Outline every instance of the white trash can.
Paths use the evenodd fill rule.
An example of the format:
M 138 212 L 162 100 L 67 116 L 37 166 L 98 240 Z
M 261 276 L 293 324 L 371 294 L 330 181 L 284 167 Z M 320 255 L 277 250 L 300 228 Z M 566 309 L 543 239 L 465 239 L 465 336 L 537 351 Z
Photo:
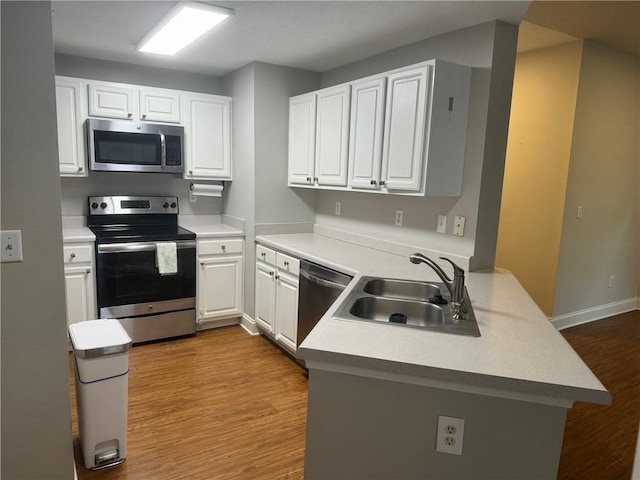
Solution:
M 94 470 L 117 465 L 123 462 L 127 454 L 128 357 L 132 341 L 118 320 L 102 319 L 79 322 L 70 325 L 69 332 L 74 351 L 76 398 L 78 423 L 80 443 L 86 468 Z

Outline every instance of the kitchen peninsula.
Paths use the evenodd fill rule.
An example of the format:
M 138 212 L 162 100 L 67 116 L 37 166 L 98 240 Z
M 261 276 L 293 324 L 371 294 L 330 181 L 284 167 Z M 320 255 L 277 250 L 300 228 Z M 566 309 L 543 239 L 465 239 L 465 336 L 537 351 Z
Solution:
M 438 280 L 432 269 L 409 263 L 410 246 L 400 246 L 390 253 L 315 233 L 259 236 L 257 242 L 288 254 L 357 275 L 296 352 L 309 368 L 309 396 L 305 466 L 305 478 L 555 478 L 559 460 L 566 412 L 576 400 L 609 405 L 611 396 L 508 271 L 467 272 L 467 287 L 481 333 L 478 339 L 358 321 L 348 321 L 332 318 L 336 310 L 361 275 L 432 281 Z M 462 456 L 436 452 L 436 435 L 439 415 L 465 420 Z M 423 252 L 435 258 L 435 252 Z

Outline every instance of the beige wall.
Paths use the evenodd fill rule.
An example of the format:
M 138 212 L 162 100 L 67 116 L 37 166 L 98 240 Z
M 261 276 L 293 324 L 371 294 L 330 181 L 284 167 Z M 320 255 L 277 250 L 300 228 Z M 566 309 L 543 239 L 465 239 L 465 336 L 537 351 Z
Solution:
M 562 45 L 519 54 L 516 63 L 510 121 L 496 258 L 496 266 L 511 270 L 534 300 L 548 316 L 552 314 L 556 275 L 562 227 L 562 218 L 569 164 L 582 50 L 582 40 Z
M 638 254 L 639 192 L 638 175 L 640 151 L 640 95 L 640 67 L 638 58 L 585 40 L 582 59 L 563 223 L 553 315 L 558 316 L 608 305 L 612 306 L 621 305 L 624 309 L 633 308 L 638 292 Z M 575 211 L 578 204 L 583 206 L 583 219 L 576 219 Z M 609 276 L 615 276 L 614 287 L 609 287 Z

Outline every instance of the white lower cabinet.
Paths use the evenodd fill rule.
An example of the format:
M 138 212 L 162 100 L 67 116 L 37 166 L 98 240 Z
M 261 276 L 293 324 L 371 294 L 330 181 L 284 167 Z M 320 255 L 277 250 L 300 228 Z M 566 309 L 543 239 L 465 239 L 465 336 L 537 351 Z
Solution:
M 292 353 L 296 352 L 296 345 L 298 314 L 298 290 L 299 260 L 290 256 L 257 244 L 256 253 L 255 318 L 257 325 L 282 346 Z
M 93 263 L 93 257 L 94 247 L 93 243 L 66 243 L 63 250 L 64 254 L 64 266 L 67 319 L 67 326 L 82 321 L 97 319 L 95 276 L 95 271 Z
M 229 239 L 217 240 L 198 240 L 198 259 L 199 263 L 198 278 L 198 326 L 210 325 L 221 319 L 227 319 L 241 316 L 243 308 L 243 239 Z

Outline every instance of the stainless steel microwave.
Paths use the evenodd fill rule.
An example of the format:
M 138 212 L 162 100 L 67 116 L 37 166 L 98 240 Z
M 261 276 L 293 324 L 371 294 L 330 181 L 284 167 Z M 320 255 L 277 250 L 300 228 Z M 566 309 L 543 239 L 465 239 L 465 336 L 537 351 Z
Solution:
M 180 126 L 137 122 L 124 120 L 95 119 L 91 118 L 86 121 L 87 140 L 90 170 L 95 171 L 137 172 L 156 173 L 182 173 L 184 169 L 184 128 Z

